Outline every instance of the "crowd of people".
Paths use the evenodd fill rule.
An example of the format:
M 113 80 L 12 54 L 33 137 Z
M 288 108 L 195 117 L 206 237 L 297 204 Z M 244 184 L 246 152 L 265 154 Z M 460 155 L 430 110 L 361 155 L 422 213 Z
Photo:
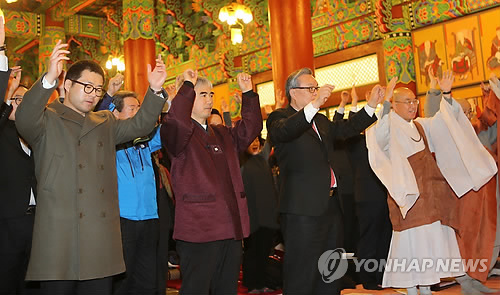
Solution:
M 266 105 L 268 137 L 263 140 L 261 106 L 250 75 L 241 72 L 236 79 L 241 92 L 235 98 L 241 105 L 241 118 L 233 122 L 226 103 L 220 112 L 214 109 L 213 83 L 190 68 L 177 77 L 174 86 L 164 87 L 168 74 L 160 54 L 153 65 L 146 65 L 149 87 L 142 100 L 133 89 L 122 90 L 124 77 L 119 73 L 105 84 L 103 67 L 91 60 L 69 61 L 68 45 L 59 40 L 54 46 L 47 70 L 29 89 L 21 84 L 22 68 L 7 66 L 4 24 L 0 20 L 0 93 L 5 99 L 0 109 L 1 200 L 0 217 L 0 294 L 165 294 L 170 249 L 175 249 L 182 280 L 180 294 L 237 294 L 240 269 L 249 294 L 267 293 L 282 287 L 284 294 L 339 294 L 345 286 L 345 277 L 332 280 L 318 269 L 320 259 L 325 251 L 344 248 L 361 260 L 394 261 L 410 259 L 438 264 L 439 259 L 486 260 L 485 269 L 433 270 L 392 271 L 388 264 L 373 271 L 361 268 L 354 279 L 367 289 L 406 288 L 408 294 L 431 294 L 430 287 L 446 277 L 454 277 L 466 295 L 497 292 L 482 285 L 489 275 L 500 273 L 494 266 L 500 249 L 499 200 L 496 156 L 497 110 L 500 94 L 500 82 L 494 74 L 484 88 L 484 111 L 475 118 L 469 102 L 452 97 L 453 73 L 447 70 L 437 78 L 430 67 L 428 75 L 431 86 L 425 101 L 425 117 L 417 117 L 419 101 L 411 89 L 396 86 L 396 77 L 385 86 L 376 85 L 365 94 L 366 105 L 359 109 L 357 88 L 341 93 L 341 102 L 332 121 L 319 112 L 334 91 L 335 85 L 319 85 L 311 69 L 301 68 L 287 76 L 284 96 L 277 97 L 275 109 Z M 269 256 L 280 241 L 284 245 L 283 272 L 277 283 L 269 278 Z M 352 99 L 350 111 L 345 115 L 347 102 Z

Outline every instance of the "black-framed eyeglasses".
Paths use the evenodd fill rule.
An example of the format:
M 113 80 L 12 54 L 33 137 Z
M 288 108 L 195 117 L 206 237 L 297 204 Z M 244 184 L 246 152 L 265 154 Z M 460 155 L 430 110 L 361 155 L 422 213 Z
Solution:
M 18 105 L 22 102 L 23 98 L 23 96 L 14 96 L 10 99 L 12 100 Z
M 101 96 L 103 93 L 103 88 L 99 87 L 94 87 L 93 85 L 85 83 L 76 80 L 68 79 L 71 81 L 81 85 L 84 86 L 84 92 L 87 94 L 91 94 L 95 89 L 95 92 L 97 96 Z
M 290 89 L 307 89 L 310 93 L 314 93 L 318 91 L 320 87 L 318 86 L 306 86 L 308 87 L 300 86 L 296 86 L 298 87 L 293 87 Z

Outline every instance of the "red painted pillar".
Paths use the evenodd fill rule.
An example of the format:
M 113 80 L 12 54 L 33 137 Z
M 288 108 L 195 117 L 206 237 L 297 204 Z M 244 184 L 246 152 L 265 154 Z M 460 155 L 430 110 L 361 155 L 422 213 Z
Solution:
M 285 83 L 288 75 L 294 71 L 304 67 L 310 67 L 314 72 L 314 59 L 312 35 L 311 13 L 310 0 L 270 0 L 268 1 L 271 38 L 272 68 L 275 93 L 276 96 L 280 89 L 285 96 Z
M 123 34 L 124 40 L 125 82 L 124 89 L 134 91 L 138 93 L 141 101 L 149 86 L 147 78 L 147 64 L 151 64 L 154 69 L 155 63 L 155 57 L 156 53 L 155 42 L 153 39 L 154 33 L 154 0 L 137 1 L 131 0 L 123 0 Z

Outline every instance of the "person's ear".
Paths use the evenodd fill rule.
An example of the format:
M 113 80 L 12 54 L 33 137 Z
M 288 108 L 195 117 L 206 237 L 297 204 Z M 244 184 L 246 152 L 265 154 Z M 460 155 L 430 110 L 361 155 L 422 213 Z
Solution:
M 68 93 L 71 86 L 72 86 L 73 82 L 71 80 L 67 79 L 64 82 L 64 89 L 66 93 Z

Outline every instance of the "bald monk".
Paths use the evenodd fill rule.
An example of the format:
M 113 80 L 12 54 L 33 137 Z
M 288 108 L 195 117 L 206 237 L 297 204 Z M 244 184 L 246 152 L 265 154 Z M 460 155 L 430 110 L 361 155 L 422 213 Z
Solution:
M 393 225 L 393 235 L 387 262 L 407 261 L 403 271 L 398 271 L 394 267 L 386 267 L 383 280 L 383 287 L 407 288 L 409 295 L 417 295 L 417 285 L 422 295 L 431 295 L 430 286 L 439 282 L 442 277 L 455 277 L 462 287 L 462 294 L 480 295 L 482 291 L 487 291 L 481 283 L 465 275 L 464 267 L 452 267 L 436 268 L 440 258 L 451 261 L 460 261 L 461 256 L 454 228 L 457 222 L 450 209 L 457 206 L 458 199 L 472 189 L 477 191 L 494 176 L 497 170 L 495 161 L 479 141 L 458 103 L 448 94 L 444 95 L 445 99 L 441 103 L 440 110 L 433 118 L 419 118 L 415 120 L 418 104 L 415 94 L 407 88 L 397 88 L 391 103 L 394 110 L 390 111 L 392 91 L 386 97 L 379 121 L 367 131 L 367 142 L 370 164 L 373 170 L 388 190 L 390 196 L 388 200 L 391 221 Z M 449 70 L 438 83 L 445 93 L 450 92 L 454 77 Z M 433 266 L 422 270 L 409 267 L 411 257 L 420 262 L 429 259 Z

